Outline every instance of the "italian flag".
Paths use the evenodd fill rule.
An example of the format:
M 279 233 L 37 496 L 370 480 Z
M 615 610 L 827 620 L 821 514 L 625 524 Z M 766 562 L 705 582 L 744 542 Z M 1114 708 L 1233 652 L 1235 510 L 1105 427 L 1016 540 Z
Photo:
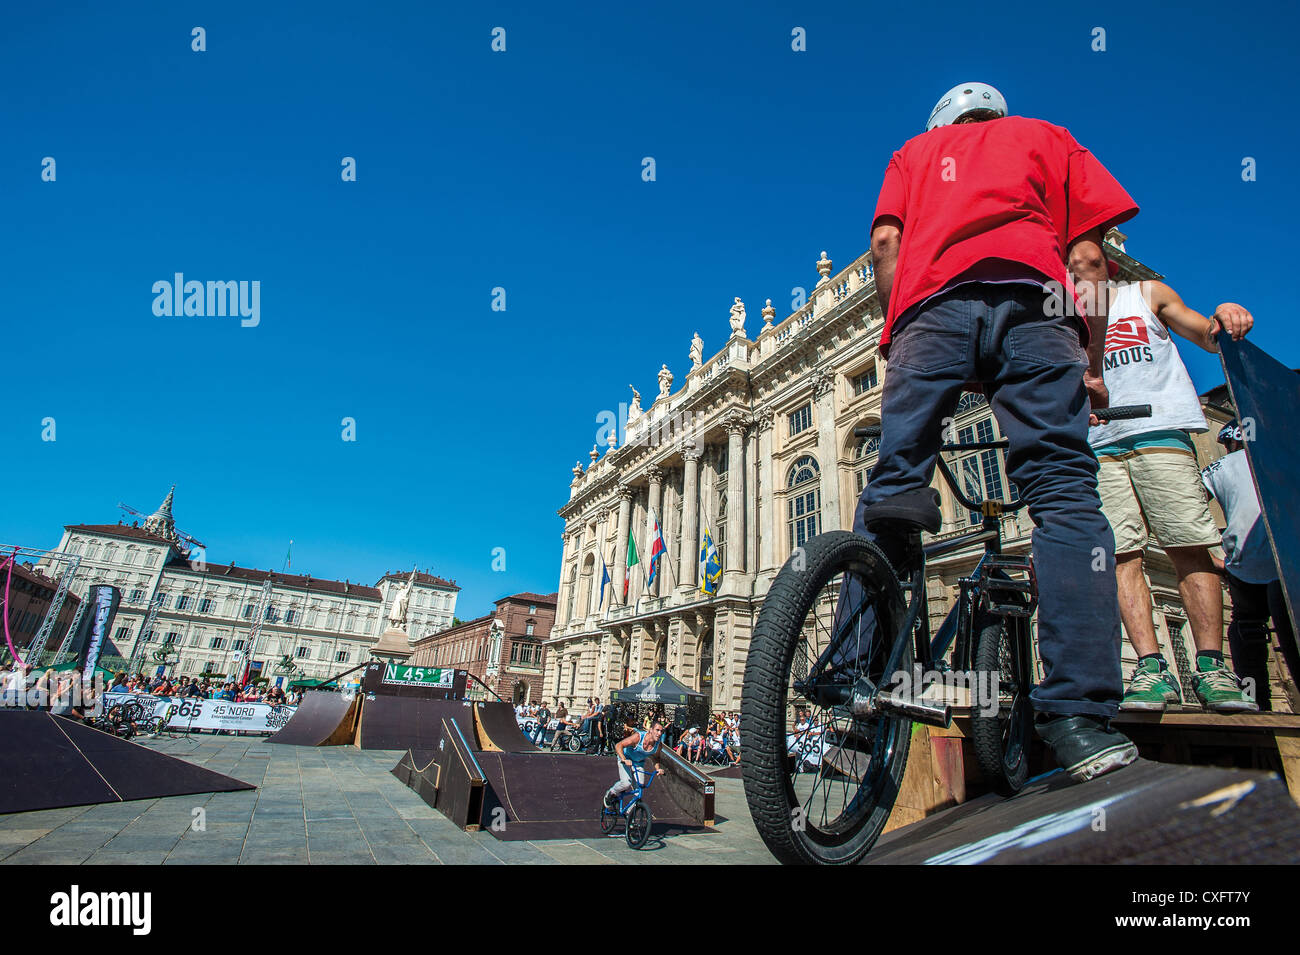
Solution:
M 627 568 L 625 576 L 623 591 L 623 602 L 626 603 L 629 590 L 629 586 L 632 568 L 639 563 L 639 557 L 636 546 L 634 536 L 629 534 L 627 558 Z

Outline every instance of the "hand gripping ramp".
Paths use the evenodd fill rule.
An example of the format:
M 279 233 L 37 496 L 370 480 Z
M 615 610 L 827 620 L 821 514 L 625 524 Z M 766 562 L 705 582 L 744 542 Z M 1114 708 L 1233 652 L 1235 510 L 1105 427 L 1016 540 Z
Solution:
M 479 751 L 514 753 L 539 753 L 541 749 L 525 737 L 516 720 L 513 708 L 508 702 L 477 702 L 473 707 L 473 718 Z
M 266 741 L 271 743 L 310 746 L 333 746 L 353 743 L 360 712 L 361 693 L 349 700 L 336 692 L 313 690 L 306 693 L 293 715 L 282 729 Z
M 255 786 L 94 729 L 74 720 L 39 711 L 0 711 L 0 813 L 5 813 L 203 793 L 251 790 Z
M 883 835 L 864 861 L 868 864 L 1070 864 L 1115 865 L 1293 864 L 1300 855 L 1300 811 L 1276 775 L 1252 771 L 1167 764 L 1143 760 L 1084 784 L 1075 784 L 1060 770 L 1030 782 L 1022 792 L 1009 800 L 989 794 Z

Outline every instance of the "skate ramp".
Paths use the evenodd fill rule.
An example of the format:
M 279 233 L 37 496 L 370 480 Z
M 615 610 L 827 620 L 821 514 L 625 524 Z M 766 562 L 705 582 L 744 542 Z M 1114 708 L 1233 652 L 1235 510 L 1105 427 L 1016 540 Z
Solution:
M 283 728 L 266 741 L 271 743 L 308 746 L 346 745 L 354 741 L 361 700 L 360 693 L 348 700 L 336 692 L 315 690 L 305 693 L 295 712 Z
M 252 790 L 252 785 L 97 730 L 74 720 L 40 711 L 0 712 L 0 796 L 0 813 L 6 813 L 204 793 Z

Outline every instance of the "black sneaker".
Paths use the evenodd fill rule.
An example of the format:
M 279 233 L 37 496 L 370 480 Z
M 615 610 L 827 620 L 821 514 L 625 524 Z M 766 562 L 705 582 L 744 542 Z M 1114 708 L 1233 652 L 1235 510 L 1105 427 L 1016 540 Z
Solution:
M 1138 758 L 1137 748 L 1126 736 L 1111 727 L 1107 719 L 1088 715 L 1055 716 L 1036 722 L 1035 728 L 1038 735 L 1050 748 L 1057 763 L 1075 780 L 1085 782 L 1132 763 Z

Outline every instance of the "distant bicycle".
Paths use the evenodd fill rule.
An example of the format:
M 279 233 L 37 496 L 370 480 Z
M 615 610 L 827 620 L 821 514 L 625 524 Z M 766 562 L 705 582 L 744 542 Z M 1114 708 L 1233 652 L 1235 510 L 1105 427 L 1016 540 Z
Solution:
M 103 716 L 87 721 L 88 725 L 124 739 L 131 739 L 145 726 L 148 715 L 145 706 L 137 701 L 131 700 L 109 706 Z
M 603 737 L 594 731 L 594 727 L 575 731 L 564 740 L 564 745 L 570 753 L 580 753 L 585 752 L 596 755 L 606 755 L 613 751 L 607 736 Z
M 613 832 L 620 819 L 624 821 L 626 842 L 631 849 L 640 850 L 648 840 L 652 825 L 651 813 L 643 801 L 644 793 L 657 773 L 634 767 L 631 774 L 634 781 L 633 788 L 621 794 L 616 808 L 602 804 L 600 821 L 602 834 L 608 835 Z

